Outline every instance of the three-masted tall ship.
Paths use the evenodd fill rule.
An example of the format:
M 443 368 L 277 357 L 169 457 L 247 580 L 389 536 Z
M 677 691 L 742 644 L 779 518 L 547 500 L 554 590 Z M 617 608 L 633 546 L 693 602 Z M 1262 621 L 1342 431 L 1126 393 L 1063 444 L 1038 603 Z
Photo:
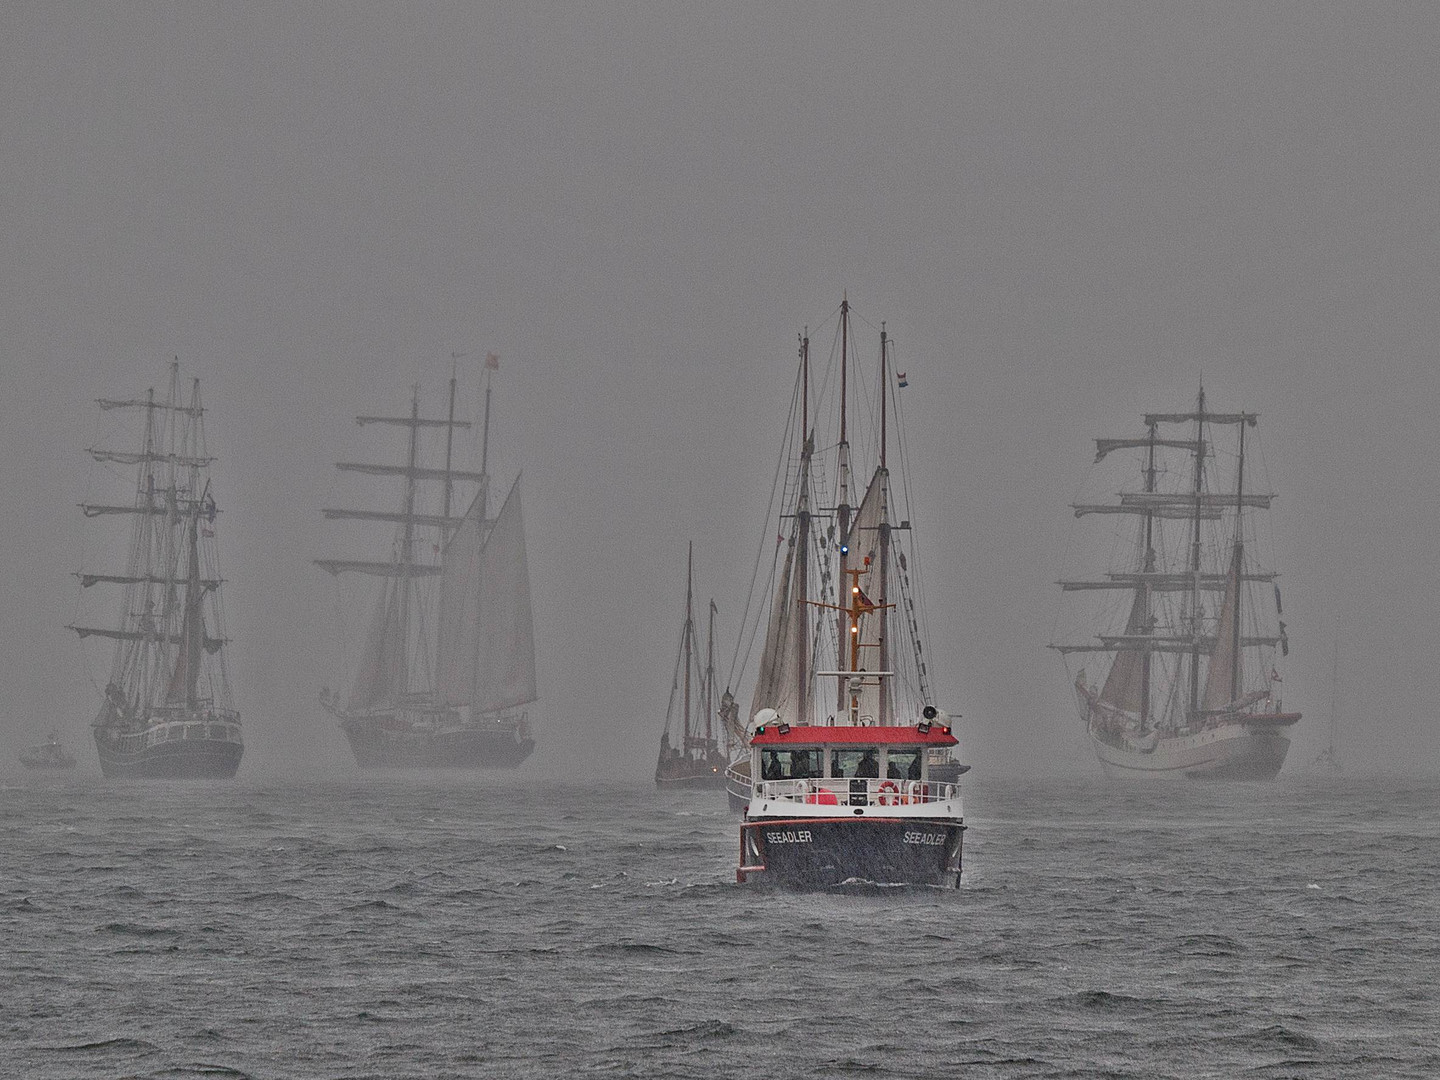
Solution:
M 1118 537 L 1124 560 L 1099 579 L 1061 581 L 1062 590 L 1101 601 L 1081 614 L 1096 636 L 1090 641 L 1051 644 L 1062 656 L 1101 656 L 1101 678 L 1093 681 L 1082 666 L 1073 676 L 1081 718 L 1104 772 L 1111 777 L 1159 778 L 1270 779 L 1280 771 L 1290 743 L 1286 732 L 1301 716 L 1284 710 L 1278 695 L 1278 656 L 1289 655 L 1276 572 L 1256 557 L 1263 536 L 1257 528 L 1259 512 L 1268 511 L 1275 495 L 1247 487 L 1247 433 L 1258 426 L 1258 413 L 1210 411 L 1202 387 L 1194 411 L 1146 414 L 1143 432 L 1131 437 L 1097 439 L 1096 464 L 1122 453 L 1130 457 L 1117 502 L 1074 504 L 1078 519 L 1119 515 L 1134 526 Z
M 406 436 L 404 464 L 338 463 L 339 470 L 402 479 L 401 502 L 396 510 L 325 509 L 325 517 L 392 524 L 389 557 L 377 561 L 324 559 L 315 562 L 333 575 L 350 574 L 379 578 L 380 584 L 348 699 L 329 689 L 322 691 L 322 704 L 337 719 L 361 767 L 478 768 L 519 766 L 535 749 L 526 708 L 537 700 L 530 590 L 518 475 L 492 515 L 488 466 L 491 375 L 499 366 L 493 355 L 486 361 L 480 470 L 455 469 L 455 433 L 472 425 L 456 417 L 457 378 L 450 379 L 448 412 L 442 417 L 421 417 L 418 387 L 413 392 L 409 416 L 360 416 L 357 423 L 399 428 Z
M 713 599 L 709 602 L 705 660 L 702 667 L 695 623 L 693 599 L 693 544 L 687 554 L 687 580 L 685 614 L 655 774 L 656 785 L 660 788 L 721 788 L 725 786 L 725 772 L 729 764 L 729 734 L 718 715 L 715 694 L 714 637 L 716 607 Z
M 737 880 L 809 888 L 857 882 L 954 886 L 960 877 L 963 812 L 958 784 L 932 770 L 932 755 L 957 745 L 946 715 L 937 707 L 926 654 L 924 615 L 897 396 L 907 379 L 893 367 L 894 344 L 881 324 L 876 379 L 869 387 L 851 385 L 852 311 L 847 300 L 840 304 L 829 371 L 821 384 L 838 389 L 823 443 L 811 412 L 810 335 L 802 334 L 791 411 L 784 438 L 783 481 L 768 514 L 763 551 L 772 552 L 768 586 L 749 605 L 760 616 L 745 635 L 764 633 L 741 755 L 729 771 L 733 794 L 744 799 Z M 850 423 L 856 413 L 875 420 L 867 430 Z
M 82 503 L 86 518 L 117 516 L 130 518 L 127 565 L 117 572 L 80 572 L 82 590 L 98 585 L 119 586 L 123 595 L 117 627 L 71 625 L 80 637 L 114 639 L 115 651 L 101 706 L 92 726 L 102 772 L 107 777 L 164 778 L 232 777 L 244 754 L 239 712 L 233 707 L 227 675 L 215 527 L 219 512 L 208 470 L 215 460 L 207 451 L 198 378 L 193 381 L 188 400 L 181 399 L 178 361 L 171 366 L 168 396 L 158 401 L 153 389 L 142 399 L 100 400 L 101 411 L 136 412 L 144 418 L 138 450 L 90 448 L 94 461 L 135 467 L 134 500 L 121 504 Z

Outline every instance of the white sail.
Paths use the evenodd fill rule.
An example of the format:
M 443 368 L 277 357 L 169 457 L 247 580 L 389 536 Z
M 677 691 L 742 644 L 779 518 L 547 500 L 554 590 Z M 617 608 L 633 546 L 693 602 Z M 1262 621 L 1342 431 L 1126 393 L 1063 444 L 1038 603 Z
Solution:
M 1239 593 L 1242 550 L 1237 543 L 1232 557 L 1221 611 L 1217 622 L 1215 643 L 1206 677 L 1202 707 L 1206 711 L 1221 710 L 1241 696 L 1239 692 L 1242 688 L 1241 653 L 1234 648 L 1235 605 L 1239 602 Z
M 1144 688 L 1144 648 L 1133 648 L 1118 651 L 1099 696 L 1101 700 L 1114 707 L 1136 715 L 1142 712 Z M 1149 629 L 1144 590 L 1137 588 L 1126 628 L 1127 636 L 1144 636 Z
M 796 507 L 781 573 L 777 579 L 751 708 L 746 717 L 735 716 L 740 728 L 736 736 L 743 740 L 745 723 L 763 709 L 773 709 L 790 722 L 809 723 L 811 708 L 809 680 L 811 612 L 808 606 L 808 526 L 810 511 L 810 477 L 811 443 L 808 439 L 802 453 Z
M 480 567 L 487 526 L 485 520 L 485 492 L 483 488 L 475 497 L 460 524 L 450 535 L 442 556 L 435 675 L 435 694 L 437 701 L 452 706 L 470 705 L 474 688 L 474 673 L 479 639 Z
M 797 622 L 802 629 L 808 622 L 808 617 L 795 593 L 796 535 L 792 532 L 787 548 L 782 571 L 777 581 L 758 675 L 747 720 L 763 709 L 773 709 L 788 720 L 799 723 L 808 722 L 808 717 L 799 716 L 796 697 L 799 659 L 797 643 L 805 637 L 803 629 L 797 634 Z
M 532 611 L 521 507 L 520 482 L 517 477 L 481 548 L 475 585 L 478 597 L 474 621 L 476 645 L 471 706 L 478 713 L 492 712 L 534 701 L 537 697 L 535 672 Z
M 167 691 L 166 700 L 172 704 L 185 704 L 194 709 L 206 634 L 203 607 L 204 588 L 201 584 L 198 547 L 198 526 L 192 522 L 188 543 L 189 549 L 188 575 L 185 586 L 185 601 L 179 652 Z
M 404 651 L 403 619 L 400 609 L 400 587 L 388 579 L 377 599 L 361 660 L 348 705 L 349 712 L 360 712 L 377 705 L 396 703 L 406 689 L 406 671 Z

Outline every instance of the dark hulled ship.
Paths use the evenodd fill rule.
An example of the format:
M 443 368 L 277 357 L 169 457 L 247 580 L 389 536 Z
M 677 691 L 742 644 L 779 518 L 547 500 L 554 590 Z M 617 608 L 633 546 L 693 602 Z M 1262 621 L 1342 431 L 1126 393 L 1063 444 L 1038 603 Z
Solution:
M 714 631 L 716 607 L 712 599 L 709 604 L 705 665 L 700 668 L 693 604 L 693 548 L 687 555 L 687 579 L 685 615 L 655 774 L 657 788 L 721 788 L 725 786 L 725 774 L 729 761 L 727 730 L 721 724 L 717 735 L 715 700 Z
M 484 421 L 479 472 L 453 468 L 455 433 L 472 425 L 456 418 L 456 378 L 450 380 L 448 413 L 440 418 L 421 417 L 418 389 L 413 393 L 410 416 L 361 416 L 358 424 L 397 427 L 406 434 L 404 464 L 339 463 L 340 470 L 402 479 L 401 501 L 398 510 L 325 509 L 326 518 L 391 523 L 394 528 L 389 558 L 376 561 L 316 560 L 328 573 L 376 577 L 380 584 L 348 700 L 329 690 L 322 691 L 321 702 L 338 721 L 360 766 L 367 768 L 506 768 L 520 765 L 534 749 L 526 707 L 537 700 L 532 621 L 519 477 L 515 479 L 494 517 L 489 514 L 488 432 L 491 375 L 499 366 L 493 355 L 487 359 L 484 378 Z M 426 435 L 444 434 L 435 446 L 427 445 Z
M 193 381 L 188 402 L 180 398 L 178 362 L 172 365 L 168 397 L 160 402 L 152 389 L 144 399 L 99 401 L 102 411 L 138 412 L 144 416 L 142 443 L 137 451 L 90 448 L 89 453 L 98 462 L 136 467 L 134 501 L 116 504 L 86 503 L 81 508 L 88 518 L 118 516 L 130 519 L 128 563 L 121 573 L 79 573 L 83 590 L 101 584 L 119 586 L 124 594 L 118 627 L 72 626 L 82 639 L 97 637 L 115 640 L 114 654 L 100 709 L 92 725 L 102 773 L 107 777 L 188 779 L 232 777 L 244 754 L 239 712 L 233 707 L 227 677 L 215 529 L 218 510 L 208 471 L 214 461 L 206 447 L 198 379 Z

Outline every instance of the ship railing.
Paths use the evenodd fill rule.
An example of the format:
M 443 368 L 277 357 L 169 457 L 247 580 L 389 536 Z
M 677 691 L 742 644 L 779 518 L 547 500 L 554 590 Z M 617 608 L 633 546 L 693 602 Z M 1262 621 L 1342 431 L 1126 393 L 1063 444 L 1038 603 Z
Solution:
M 914 806 L 949 801 L 955 797 L 959 785 L 918 780 L 836 777 L 832 778 L 766 780 L 753 785 L 755 797 L 771 801 L 787 801 L 815 805 L 884 806 Z
M 748 800 L 751 794 L 750 762 L 747 757 L 743 762 L 732 762 L 725 771 L 725 781 L 727 792 L 743 800 Z
M 213 719 L 188 721 L 170 720 L 154 726 L 143 734 L 144 744 L 152 746 L 169 742 L 204 739 L 240 743 L 242 739 L 239 724 L 230 718 L 235 714 L 221 714 Z

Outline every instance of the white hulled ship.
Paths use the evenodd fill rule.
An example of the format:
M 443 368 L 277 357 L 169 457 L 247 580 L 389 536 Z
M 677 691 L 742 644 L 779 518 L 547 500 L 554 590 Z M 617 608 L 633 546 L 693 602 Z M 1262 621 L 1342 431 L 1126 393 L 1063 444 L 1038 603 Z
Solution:
M 858 882 L 955 886 L 959 881 L 964 824 L 959 785 L 939 772 L 955 740 L 945 714 L 936 706 L 923 643 L 926 636 L 912 526 L 897 391 L 907 383 L 891 362 L 895 342 L 880 328 L 878 378 L 872 387 L 851 387 L 852 312 L 846 300 L 839 309 L 830 368 L 824 383 L 840 392 L 831 412 L 833 442 L 822 450 L 811 422 L 809 335 L 801 335 L 799 368 L 783 448 L 783 481 L 767 516 L 765 548 L 773 552 L 767 586 L 752 594 L 752 641 L 764 627 L 743 752 L 729 772 L 732 795 L 744 801 L 737 880 L 811 889 Z M 852 395 L 876 421 L 869 431 L 851 432 Z M 857 503 L 853 461 L 872 462 Z M 892 483 L 891 452 L 902 469 Z
M 139 450 L 89 449 L 96 462 L 136 467 L 134 501 L 120 504 L 82 504 L 86 518 L 129 517 L 128 563 L 120 573 L 79 573 L 83 590 L 100 584 L 121 586 L 123 597 L 118 627 L 72 626 L 81 638 L 100 637 L 116 641 L 112 664 L 93 731 L 102 772 L 106 777 L 177 778 L 232 777 L 244 753 L 239 712 L 232 706 L 226 664 L 215 528 L 218 510 L 208 471 L 214 461 L 206 447 L 198 378 L 193 382 L 188 403 L 180 398 L 178 360 L 171 368 L 168 398 L 158 402 L 152 389 L 144 399 L 99 401 L 102 411 L 136 412 L 144 416 Z
M 1083 667 L 1071 673 L 1083 724 L 1104 772 L 1111 777 L 1156 778 L 1270 779 L 1280 771 L 1290 743 L 1286 732 L 1301 716 L 1281 708 L 1277 653 L 1289 655 L 1276 573 L 1258 561 L 1257 513 L 1269 510 L 1275 495 L 1247 489 L 1247 433 L 1258 425 L 1256 413 L 1208 411 L 1203 388 L 1193 412 L 1146 414 L 1143 435 L 1097 439 L 1096 465 L 1128 459 L 1117 502 L 1074 504 L 1075 517 L 1130 522 L 1117 539 L 1122 561 L 1099 579 L 1062 581 L 1061 588 L 1074 596 L 1098 601 L 1070 615 L 1069 622 L 1098 630 L 1093 640 L 1052 644 L 1065 658 L 1099 657 L 1103 677 L 1094 682 Z M 1222 457 L 1234 469 L 1231 485 L 1216 488 Z
M 448 412 L 444 418 L 421 417 L 417 387 L 408 416 L 360 416 L 357 423 L 398 428 L 407 436 L 404 464 L 339 463 L 339 470 L 403 480 L 399 510 L 325 509 L 326 518 L 391 523 L 394 527 L 389 557 L 378 561 L 323 559 L 315 562 L 333 575 L 350 574 L 379 578 L 380 584 L 348 700 L 327 688 L 320 701 L 338 721 L 361 767 L 476 768 L 517 766 L 534 751 L 527 709 L 537 699 L 530 591 L 518 475 L 494 515 L 490 516 L 488 457 L 491 375 L 499 366 L 493 354 L 487 358 L 484 380 L 484 421 L 479 472 L 453 468 L 455 432 L 472 426 L 455 418 L 457 378 L 450 379 Z M 425 434 L 444 433 L 439 445 L 427 445 Z

